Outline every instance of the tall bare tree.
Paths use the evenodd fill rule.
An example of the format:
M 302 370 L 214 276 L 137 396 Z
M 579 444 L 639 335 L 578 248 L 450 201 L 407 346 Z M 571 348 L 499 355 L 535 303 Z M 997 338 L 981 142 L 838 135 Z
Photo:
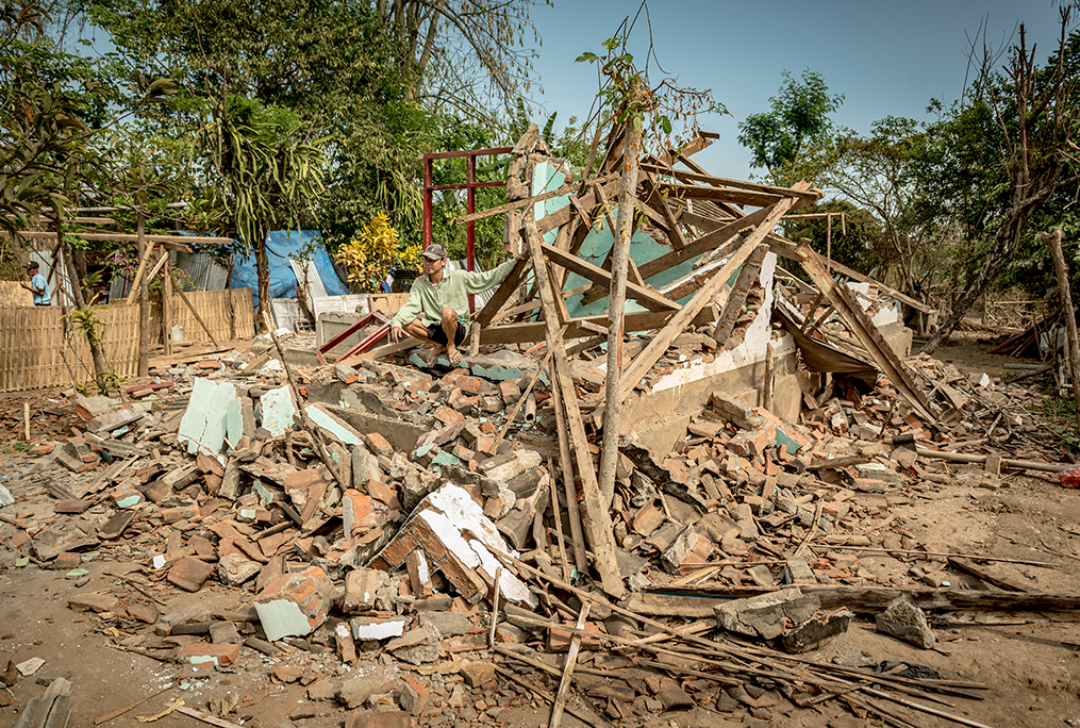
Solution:
M 1009 82 L 1005 90 L 1011 95 L 1007 98 L 995 84 L 987 84 L 986 92 L 1000 130 L 1001 154 L 1008 177 L 1009 200 L 993 231 L 990 248 L 977 272 L 969 281 L 949 316 L 922 349 L 930 354 L 948 338 L 963 317 L 997 275 L 1002 266 L 1016 252 L 1027 223 L 1040 206 L 1062 185 L 1075 183 L 1078 177 L 1066 175 L 1068 151 L 1077 131 L 1077 110 L 1073 96 L 1077 89 L 1078 68 L 1070 47 L 1070 8 L 1062 8 L 1061 12 L 1060 35 L 1056 57 L 1044 69 L 1037 66 L 1035 47 L 1027 48 L 1025 27 L 1020 25 L 1019 39 L 1004 70 Z

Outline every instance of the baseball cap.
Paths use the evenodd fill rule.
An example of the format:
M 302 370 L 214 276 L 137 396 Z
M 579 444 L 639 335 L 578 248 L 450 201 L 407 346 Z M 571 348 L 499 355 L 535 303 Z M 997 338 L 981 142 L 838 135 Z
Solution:
M 39 264 L 35 261 L 31 261 L 26 265 L 26 269 L 28 270 L 32 269 L 39 268 Z
M 437 244 L 432 244 L 423 251 L 422 256 L 429 259 L 434 260 L 447 259 L 448 255 L 444 247 Z

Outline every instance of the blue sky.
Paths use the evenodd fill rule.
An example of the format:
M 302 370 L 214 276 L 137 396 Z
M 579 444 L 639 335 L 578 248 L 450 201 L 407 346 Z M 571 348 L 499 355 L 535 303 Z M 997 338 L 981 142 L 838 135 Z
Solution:
M 929 99 L 955 100 L 963 89 L 969 44 L 985 20 L 988 40 L 995 48 L 1016 40 L 1020 21 L 1026 24 L 1029 46 L 1036 41 L 1041 60 L 1055 47 L 1058 31 L 1057 0 L 975 0 L 908 0 L 902 3 L 844 0 L 811 3 L 782 0 L 767 2 L 723 2 L 719 0 L 653 0 L 650 5 L 654 51 L 665 70 L 686 86 L 711 89 L 715 99 L 726 106 L 731 115 L 704 117 L 701 128 L 721 134 L 718 142 L 695 158 L 715 175 L 747 179 L 752 173 L 749 153 L 736 142 L 738 122 L 750 114 L 768 110 L 768 99 L 778 91 L 784 69 L 797 76 L 807 67 L 822 74 L 832 93 L 844 94 L 845 101 L 833 120 L 865 134 L 873 121 L 892 115 L 923 119 Z M 613 35 L 622 19 L 637 12 L 640 0 L 554 0 L 554 7 L 535 7 L 531 16 L 543 40 L 534 63 L 545 92 L 533 95 L 546 115 L 558 111 L 557 129 L 572 116 L 586 117 L 597 88 L 595 67 L 574 61 L 583 51 L 601 52 L 603 40 Z M 631 38 L 630 50 L 639 61 L 648 47 L 648 27 L 640 19 Z M 650 79 L 655 82 L 661 75 L 650 67 Z

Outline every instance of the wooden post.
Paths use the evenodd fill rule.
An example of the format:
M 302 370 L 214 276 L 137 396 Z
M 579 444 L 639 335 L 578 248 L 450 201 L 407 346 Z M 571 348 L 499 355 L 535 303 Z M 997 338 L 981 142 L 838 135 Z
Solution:
M 542 245 L 542 239 L 530 211 L 524 222 L 525 238 L 529 248 L 536 284 L 542 303 L 547 334 L 548 346 L 552 349 L 553 365 L 552 389 L 561 388 L 562 402 L 585 497 L 585 530 L 596 557 L 595 566 L 600 575 L 603 590 L 613 598 L 620 599 L 626 592 L 615 561 L 615 545 L 610 510 L 601 498 L 590 450 L 570 372 L 569 362 L 558 322 L 558 309 L 550 287 L 548 268 Z M 579 570 L 586 565 L 578 563 Z
M 163 342 L 164 354 L 171 357 L 172 351 L 171 333 L 172 325 L 171 303 L 172 293 L 172 285 L 169 256 L 170 254 L 168 250 L 163 250 L 163 257 L 165 258 L 163 270 L 162 293 L 162 320 Z
M 1060 297 L 1061 297 L 1066 326 L 1068 351 L 1074 410 L 1078 431 L 1080 431 L 1080 348 L 1075 320 L 1075 313 L 1071 298 L 1068 271 L 1061 246 L 1062 228 L 1055 228 L 1052 233 L 1042 233 L 1042 237 L 1050 247 L 1054 260 Z M 1055 353 L 1057 349 L 1055 341 L 1054 347 Z
M 565 659 L 564 668 L 553 706 L 549 724 L 550 728 L 558 728 L 561 723 L 569 690 L 572 682 L 572 678 L 581 644 L 582 634 L 578 631 L 573 634 L 568 652 Z M 582 607 L 576 625 L 576 630 L 583 630 L 591 607 L 591 603 L 585 602 Z
M 627 124 L 629 140 L 623 154 L 619 193 L 619 204 L 611 260 L 611 285 L 609 290 L 607 368 L 605 380 L 605 405 L 600 465 L 598 483 L 604 508 L 609 508 L 613 498 L 617 464 L 619 456 L 618 442 L 621 419 L 622 400 L 619 389 L 619 382 L 622 369 L 622 356 L 626 290 L 635 205 L 639 157 L 641 145 L 641 132 L 633 122 Z M 640 90 L 636 84 L 631 90 L 631 99 L 635 100 Z
M 148 377 L 149 345 L 149 311 L 150 307 L 148 281 L 144 274 L 147 261 L 151 253 L 152 245 L 147 243 L 145 239 L 145 214 L 141 210 L 137 214 L 137 249 L 140 259 L 139 269 L 136 275 L 138 288 L 139 312 L 139 342 L 138 377 Z

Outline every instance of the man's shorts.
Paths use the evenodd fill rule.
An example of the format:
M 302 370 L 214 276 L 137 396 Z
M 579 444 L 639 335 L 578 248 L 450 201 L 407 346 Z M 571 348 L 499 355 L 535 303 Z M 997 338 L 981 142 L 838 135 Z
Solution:
M 427 327 L 428 337 L 433 341 L 440 345 L 446 346 L 448 341 L 447 337 L 440 322 Z M 459 315 L 457 319 L 458 326 L 455 335 L 454 347 L 460 345 L 464 339 L 466 330 L 463 318 Z

